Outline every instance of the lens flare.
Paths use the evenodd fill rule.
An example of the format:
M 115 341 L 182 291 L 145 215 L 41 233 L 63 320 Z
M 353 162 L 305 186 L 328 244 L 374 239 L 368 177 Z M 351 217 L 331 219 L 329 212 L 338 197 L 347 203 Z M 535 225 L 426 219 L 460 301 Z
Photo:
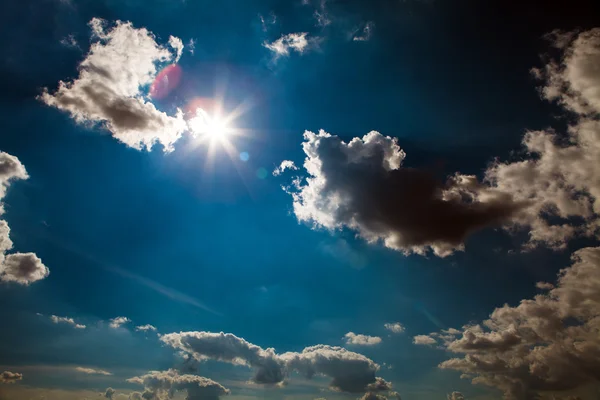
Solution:
M 181 67 L 175 64 L 171 64 L 162 69 L 155 78 L 150 88 L 150 96 L 155 99 L 162 99 L 168 96 L 179 84 L 181 79 L 182 73 Z

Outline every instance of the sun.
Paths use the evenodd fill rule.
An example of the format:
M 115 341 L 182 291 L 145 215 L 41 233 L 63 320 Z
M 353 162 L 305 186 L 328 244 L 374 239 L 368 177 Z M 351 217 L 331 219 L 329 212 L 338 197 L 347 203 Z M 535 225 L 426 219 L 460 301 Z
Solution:
M 220 114 L 210 115 L 201 109 L 198 109 L 195 116 L 188 121 L 188 125 L 192 133 L 202 140 L 207 139 L 212 142 L 215 141 L 225 141 L 232 131 L 226 118 L 222 118 Z

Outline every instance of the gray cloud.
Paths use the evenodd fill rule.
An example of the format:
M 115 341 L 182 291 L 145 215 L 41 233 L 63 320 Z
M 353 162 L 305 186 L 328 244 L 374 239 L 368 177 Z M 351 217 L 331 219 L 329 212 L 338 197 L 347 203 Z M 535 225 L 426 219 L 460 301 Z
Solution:
M 450 394 L 447 395 L 447 400 L 465 400 L 465 398 L 462 393 L 458 392 L 455 391 Z
M 175 142 L 180 138 L 186 127 L 182 112 L 172 117 L 160 111 L 142 95 L 141 88 L 151 83 L 156 76 L 158 63 L 177 61 L 181 55 L 183 48 L 181 40 L 171 36 L 168 41 L 175 53 L 156 43 L 153 34 L 144 28 L 136 29 L 128 22 L 117 21 L 114 27 L 105 30 L 106 22 L 95 17 L 90 23 L 95 39 L 86 57 L 79 66 L 79 77 L 70 82 L 60 82 L 57 90 L 52 94 L 46 89 L 40 98 L 44 103 L 69 113 L 72 118 L 81 123 L 100 124 L 111 132 L 114 137 L 124 143 L 137 149 L 150 148 L 157 142 L 162 144 L 166 150 L 171 150 Z
M 488 319 L 479 324 L 464 326 L 460 336 L 444 341 L 443 348 L 462 356 L 441 363 L 440 368 L 458 370 L 475 383 L 488 385 L 503 390 L 507 399 L 524 400 L 534 398 L 542 391 L 567 391 L 600 380 L 600 285 L 600 247 L 580 249 L 574 253 L 572 265 L 559 273 L 555 287 L 544 294 L 540 294 L 531 299 L 522 300 L 518 306 L 506 305 L 494 310 Z
M 128 382 L 141 384 L 146 388 L 146 392 L 139 397 L 147 399 L 160 399 L 164 394 L 170 398 L 178 391 L 187 391 L 187 400 L 218 400 L 221 396 L 230 394 L 229 390 L 213 380 L 195 375 L 181 375 L 176 371 L 171 369 L 166 371 L 152 371 L 147 374 L 129 379 Z
M 294 212 L 299 221 L 311 223 L 315 227 L 321 227 L 332 230 L 346 227 L 353 230 L 370 242 L 382 241 L 387 247 L 407 253 L 413 252 L 423 254 L 430 248 L 438 255 L 444 256 L 461 247 L 464 239 L 469 233 L 487 226 L 504 222 L 521 207 L 500 193 L 490 191 L 476 198 L 457 195 L 466 178 L 452 179 L 444 186 L 427 172 L 401 166 L 406 155 L 397 144 L 397 140 L 373 131 L 361 138 L 355 138 L 347 143 L 336 136 L 321 131 L 317 134 L 307 131 L 304 135 L 303 149 L 306 155 L 304 167 L 308 175 L 305 185 L 298 181 L 288 190 L 292 196 Z
M 105 392 L 104 397 L 110 400 L 112 400 L 116 392 L 113 388 L 109 387 L 110 388 L 107 388 Z
M 13 243 L 10 238 L 10 229 L 5 220 L 0 220 L 0 281 L 11 282 L 26 285 L 45 278 L 49 275 L 49 269 L 43 264 L 42 260 L 33 253 L 19 253 L 5 254 L 13 248 Z M 0 215 L 4 214 L 4 205 L 2 201 L 9 187 L 14 180 L 21 180 L 29 178 L 25 168 L 18 158 L 9 154 L 4 152 L 0 152 Z
M 22 374 L 8 371 L 3 371 L 5 372 L 0 373 L 0 383 L 7 384 L 15 383 L 16 382 L 22 380 L 23 376 Z
M 379 369 L 379 365 L 363 355 L 338 347 L 319 345 L 305 348 L 302 352 L 289 352 L 278 355 L 273 348 L 264 349 L 232 334 L 228 333 L 194 332 L 169 333 L 160 337 L 162 342 L 174 348 L 190 355 L 198 361 L 210 359 L 240 365 L 245 365 L 256 369 L 256 373 L 253 379 L 256 383 L 274 384 L 283 382 L 287 374 L 291 372 L 297 372 L 309 379 L 316 375 L 322 375 L 332 378 L 330 386 L 336 390 L 353 393 L 363 393 L 369 390 L 387 390 L 392 386 L 380 378 L 376 377 L 376 373 Z

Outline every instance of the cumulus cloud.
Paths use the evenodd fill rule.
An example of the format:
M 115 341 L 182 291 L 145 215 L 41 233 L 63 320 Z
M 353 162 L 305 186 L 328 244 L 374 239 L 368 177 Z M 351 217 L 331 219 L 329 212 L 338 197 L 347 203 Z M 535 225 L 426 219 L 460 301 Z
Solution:
M 116 317 L 112 319 L 111 319 L 109 324 L 110 328 L 117 329 L 121 327 L 123 325 L 132 321 L 130 319 L 126 317 L 120 316 L 121 317 Z
M 22 380 L 23 376 L 22 374 L 8 371 L 5 371 L 0 374 L 0 383 L 5 384 L 10 384 Z
M 600 237 L 600 127 L 600 70 L 596 67 L 600 61 L 600 28 L 580 33 L 564 33 L 556 32 L 549 36 L 555 46 L 563 52 L 559 59 L 548 61 L 544 67 L 534 70 L 534 74 L 543 82 L 542 91 L 543 98 L 560 103 L 570 114 L 571 124 L 566 132 L 557 132 L 552 129 L 527 132 L 523 139 L 523 147 L 526 154 L 523 159 L 510 162 L 495 162 L 486 170 L 484 184 L 470 189 L 473 194 L 491 188 L 505 193 L 515 200 L 528 202 L 529 206 L 512 215 L 508 228 L 525 228 L 529 230 L 529 248 L 542 244 L 557 249 L 565 248 L 567 241 L 577 236 Z
M 63 323 L 68 324 L 72 326 L 77 329 L 85 329 L 86 325 L 76 323 L 74 319 L 73 318 L 65 317 L 60 317 L 55 315 L 51 315 L 50 318 L 51 321 L 56 324 Z
M 45 278 L 49 275 L 49 269 L 43 264 L 42 260 L 33 253 L 19 253 L 5 254 L 13 248 L 13 243 L 10 237 L 10 229 L 5 220 L 0 220 L 0 281 L 9 282 L 14 282 L 19 284 L 26 285 Z M 25 168 L 18 158 L 9 154 L 4 152 L 0 152 L 0 215 L 4 214 L 4 204 L 2 201 L 9 187 L 14 180 L 23 180 L 29 178 Z
M 75 367 L 75 371 L 79 372 L 92 375 L 96 374 L 97 375 L 102 375 L 109 376 L 113 374 L 109 372 L 104 370 L 82 367 Z
M 571 390 L 590 383 L 597 382 L 600 378 L 600 291 L 600 247 L 580 249 L 574 253 L 571 266 L 560 271 L 555 287 L 530 299 L 522 300 L 518 306 L 505 305 L 494 310 L 488 319 L 479 324 L 465 326 L 456 338 L 444 341 L 442 347 L 460 356 L 440 363 L 440 368 L 460 371 L 474 383 L 487 385 L 502 390 L 507 399 L 524 400 L 534 398 L 541 392 L 550 391 L 557 392 Z
M 430 345 L 437 344 L 437 340 L 432 337 L 428 335 L 417 335 L 413 337 L 413 343 L 417 345 Z
M 152 331 L 157 331 L 157 328 L 152 325 L 148 324 L 144 325 L 138 326 L 134 329 L 137 331 L 145 331 L 143 332 Z
M 332 378 L 330 385 L 335 390 L 353 393 L 364 393 L 369 389 L 374 390 L 378 387 L 392 387 L 380 378 L 376 378 L 376 373 L 379 369 L 379 365 L 363 355 L 338 347 L 319 345 L 305 348 L 302 352 L 289 352 L 278 355 L 273 348 L 264 349 L 232 334 L 228 333 L 194 332 L 169 333 L 160 337 L 162 342 L 174 348 L 188 354 L 199 361 L 210 359 L 240 365 L 244 365 L 257 369 L 253 380 L 258 383 L 269 384 L 277 384 L 282 382 L 287 374 L 291 372 L 297 372 L 309 379 L 316 375 L 322 375 Z
M 450 394 L 447 395 L 447 400 L 465 400 L 465 398 L 462 393 L 458 392 L 455 391 Z
M 107 388 L 105 392 L 104 397 L 110 400 L 112 400 L 116 392 L 113 388 L 109 387 L 110 388 Z
M 384 328 L 390 331 L 391 332 L 396 334 L 404 332 L 405 330 L 404 326 L 400 323 L 398 322 L 394 322 L 396 323 L 388 323 L 384 324 Z
M 395 139 L 373 131 L 361 138 L 355 138 L 347 143 L 335 136 L 321 130 L 318 134 L 307 131 L 304 135 L 303 149 L 306 155 L 304 167 L 309 176 L 304 184 L 299 179 L 287 190 L 293 196 L 293 209 L 298 220 L 331 230 L 350 228 L 370 242 L 382 241 L 387 247 L 404 252 L 424 254 L 430 248 L 439 256 L 449 255 L 454 249 L 462 249 L 462 242 L 469 233 L 487 226 L 504 222 L 521 207 L 506 196 L 491 190 L 475 199 L 456 195 L 459 186 L 465 182 L 452 179 L 444 186 L 427 172 L 401 166 L 406 155 Z
M 270 43 L 267 42 L 263 43 L 263 46 L 273 52 L 275 59 L 289 56 L 292 51 L 302 54 L 314 47 L 319 43 L 319 39 L 317 38 L 308 37 L 308 32 L 299 32 L 297 33 L 292 33 L 283 35 L 278 39 Z
M 79 66 L 79 76 L 71 82 L 59 82 L 58 89 L 52 94 L 46 88 L 40 99 L 45 103 L 66 112 L 79 123 L 99 124 L 111 132 L 114 137 L 127 145 L 137 149 L 149 149 L 157 142 L 163 145 L 166 150 L 171 150 L 186 128 L 186 123 L 180 110 L 174 117 L 156 109 L 155 105 L 144 97 L 142 90 L 156 78 L 157 64 L 175 61 L 181 56 L 183 45 L 180 39 L 171 36 L 168 43 L 174 51 L 156 43 L 153 34 L 144 28 L 136 29 L 131 23 L 118 21 L 112 28 L 106 28 L 107 23 L 103 20 L 95 18 L 89 24 L 93 32 L 94 41 L 88 53 Z
M 274 169 L 273 173 L 273 176 L 278 176 L 280 175 L 287 170 L 298 170 L 298 167 L 296 167 L 293 161 L 287 160 L 283 160 L 280 165 Z
M 165 395 L 170 398 L 178 391 L 187 391 L 187 400 L 218 400 L 221 396 L 230 394 L 229 389 L 210 379 L 195 375 L 181 375 L 175 370 L 171 369 L 166 371 L 152 371 L 147 374 L 129 379 L 128 382 L 140 384 L 144 386 L 146 391 L 141 397 L 148 399 L 158 399 Z
M 380 337 L 364 335 L 365 334 L 356 334 L 352 332 L 348 332 L 348 333 L 344 335 L 345 341 L 346 339 L 346 344 L 351 345 L 371 346 L 379 344 L 382 340 Z

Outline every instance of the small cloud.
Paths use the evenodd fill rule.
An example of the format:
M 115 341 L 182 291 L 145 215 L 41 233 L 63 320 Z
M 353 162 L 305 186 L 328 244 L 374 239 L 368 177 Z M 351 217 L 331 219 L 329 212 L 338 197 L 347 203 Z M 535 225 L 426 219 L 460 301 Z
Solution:
M 430 336 L 426 335 L 418 335 L 413 337 L 413 343 L 417 345 L 432 345 L 438 343 L 435 339 Z
M 184 46 L 182 40 L 179 38 L 171 35 L 168 42 L 169 46 L 175 50 L 176 52 L 176 56 L 174 61 L 176 64 L 179 60 L 183 52 Z
M 53 323 L 57 324 L 62 323 L 70 325 L 77 329 L 85 329 L 86 325 L 76 323 L 74 319 L 73 318 L 65 317 L 60 317 L 55 315 L 51 315 L 50 318 Z
M 192 38 L 193 39 L 190 39 L 186 47 L 188 47 L 187 48 L 191 55 L 194 55 L 195 48 L 196 44 L 196 40 Z
M 110 320 L 110 322 L 109 326 L 114 329 L 118 329 L 119 328 L 123 325 L 132 321 L 129 318 L 120 316 L 122 317 L 117 317 Z
M 273 176 L 278 176 L 280 175 L 287 170 L 298 170 L 298 167 L 296 167 L 293 161 L 287 160 L 283 160 L 280 165 L 274 169 L 273 173 L 272 171 Z
M 384 324 L 384 328 L 396 334 L 404 332 L 405 330 L 404 326 L 398 322 L 394 322 L 396 323 L 388 323 Z
M 22 380 L 23 376 L 22 374 L 8 371 L 3 371 L 5 372 L 0 373 L 0 383 L 5 384 L 10 384 Z
M 157 331 L 157 328 L 152 325 L 148 324 L 144 325 L 138 326 L 134 329 L 137 331 L 145 331 L 143 332 L 152 331 Z
M 71 48 L 79 48 L 79 47 L 78 43 L 73 34 L 71 34 L 65 37 L 60 40 L 60 44 L 66 47 Z
M 263 32 L 267 32 L 269 28 L 269 26 L 276 24 L 277 20 L 277 18 L 274 12 L 270 12 L 268 17 L 264 17 L 263 15 L 259 14 L 259 18 L 261 23 L 261 27 L 263 31 Z
M 363 28 L 360 33 L 361 34 L 355 34 L 359 31 L 355 31 L 355 32 L 352 39 L 354 41 L 369 41 L 372 35 L 375 25 L 372 21 L 368 21 Z
M 356 334 L 352 332 L 348 332 L 344 337 L 346 340 L 346 344 L 351 345 L 368 346 L 372 346 L 381 343 L 382 339 L 379 337 L 360 334 Z
M 283 35 L 278 39 L 270 43 L 267 42 L 263 43 L 263 46 L 273 52 L 275 59 L 289 56 L 291 51 L 294 51 L 301 54 L 313 47 L 318 43 L 318 38 L 309 38 L 307 32 L 299 32 L 297 33 L 292 33 Z
M 87 374 L 94 375 L 94 374 L 98 375 L 102 375 L 109 376 L 113 374 L 109 372 L 104 370 L 82 367 L 75 367 L 75 371 Z
M 537 288 L 543 290 L 549 290 L 554 289 L 554 285 L 550 283 L 546 282 L 537 282 L 536 285 Z
M 447 400 L 465 400 L 465 398 L 462 393 L 456 391 L 452 393 L 447 395 Z

